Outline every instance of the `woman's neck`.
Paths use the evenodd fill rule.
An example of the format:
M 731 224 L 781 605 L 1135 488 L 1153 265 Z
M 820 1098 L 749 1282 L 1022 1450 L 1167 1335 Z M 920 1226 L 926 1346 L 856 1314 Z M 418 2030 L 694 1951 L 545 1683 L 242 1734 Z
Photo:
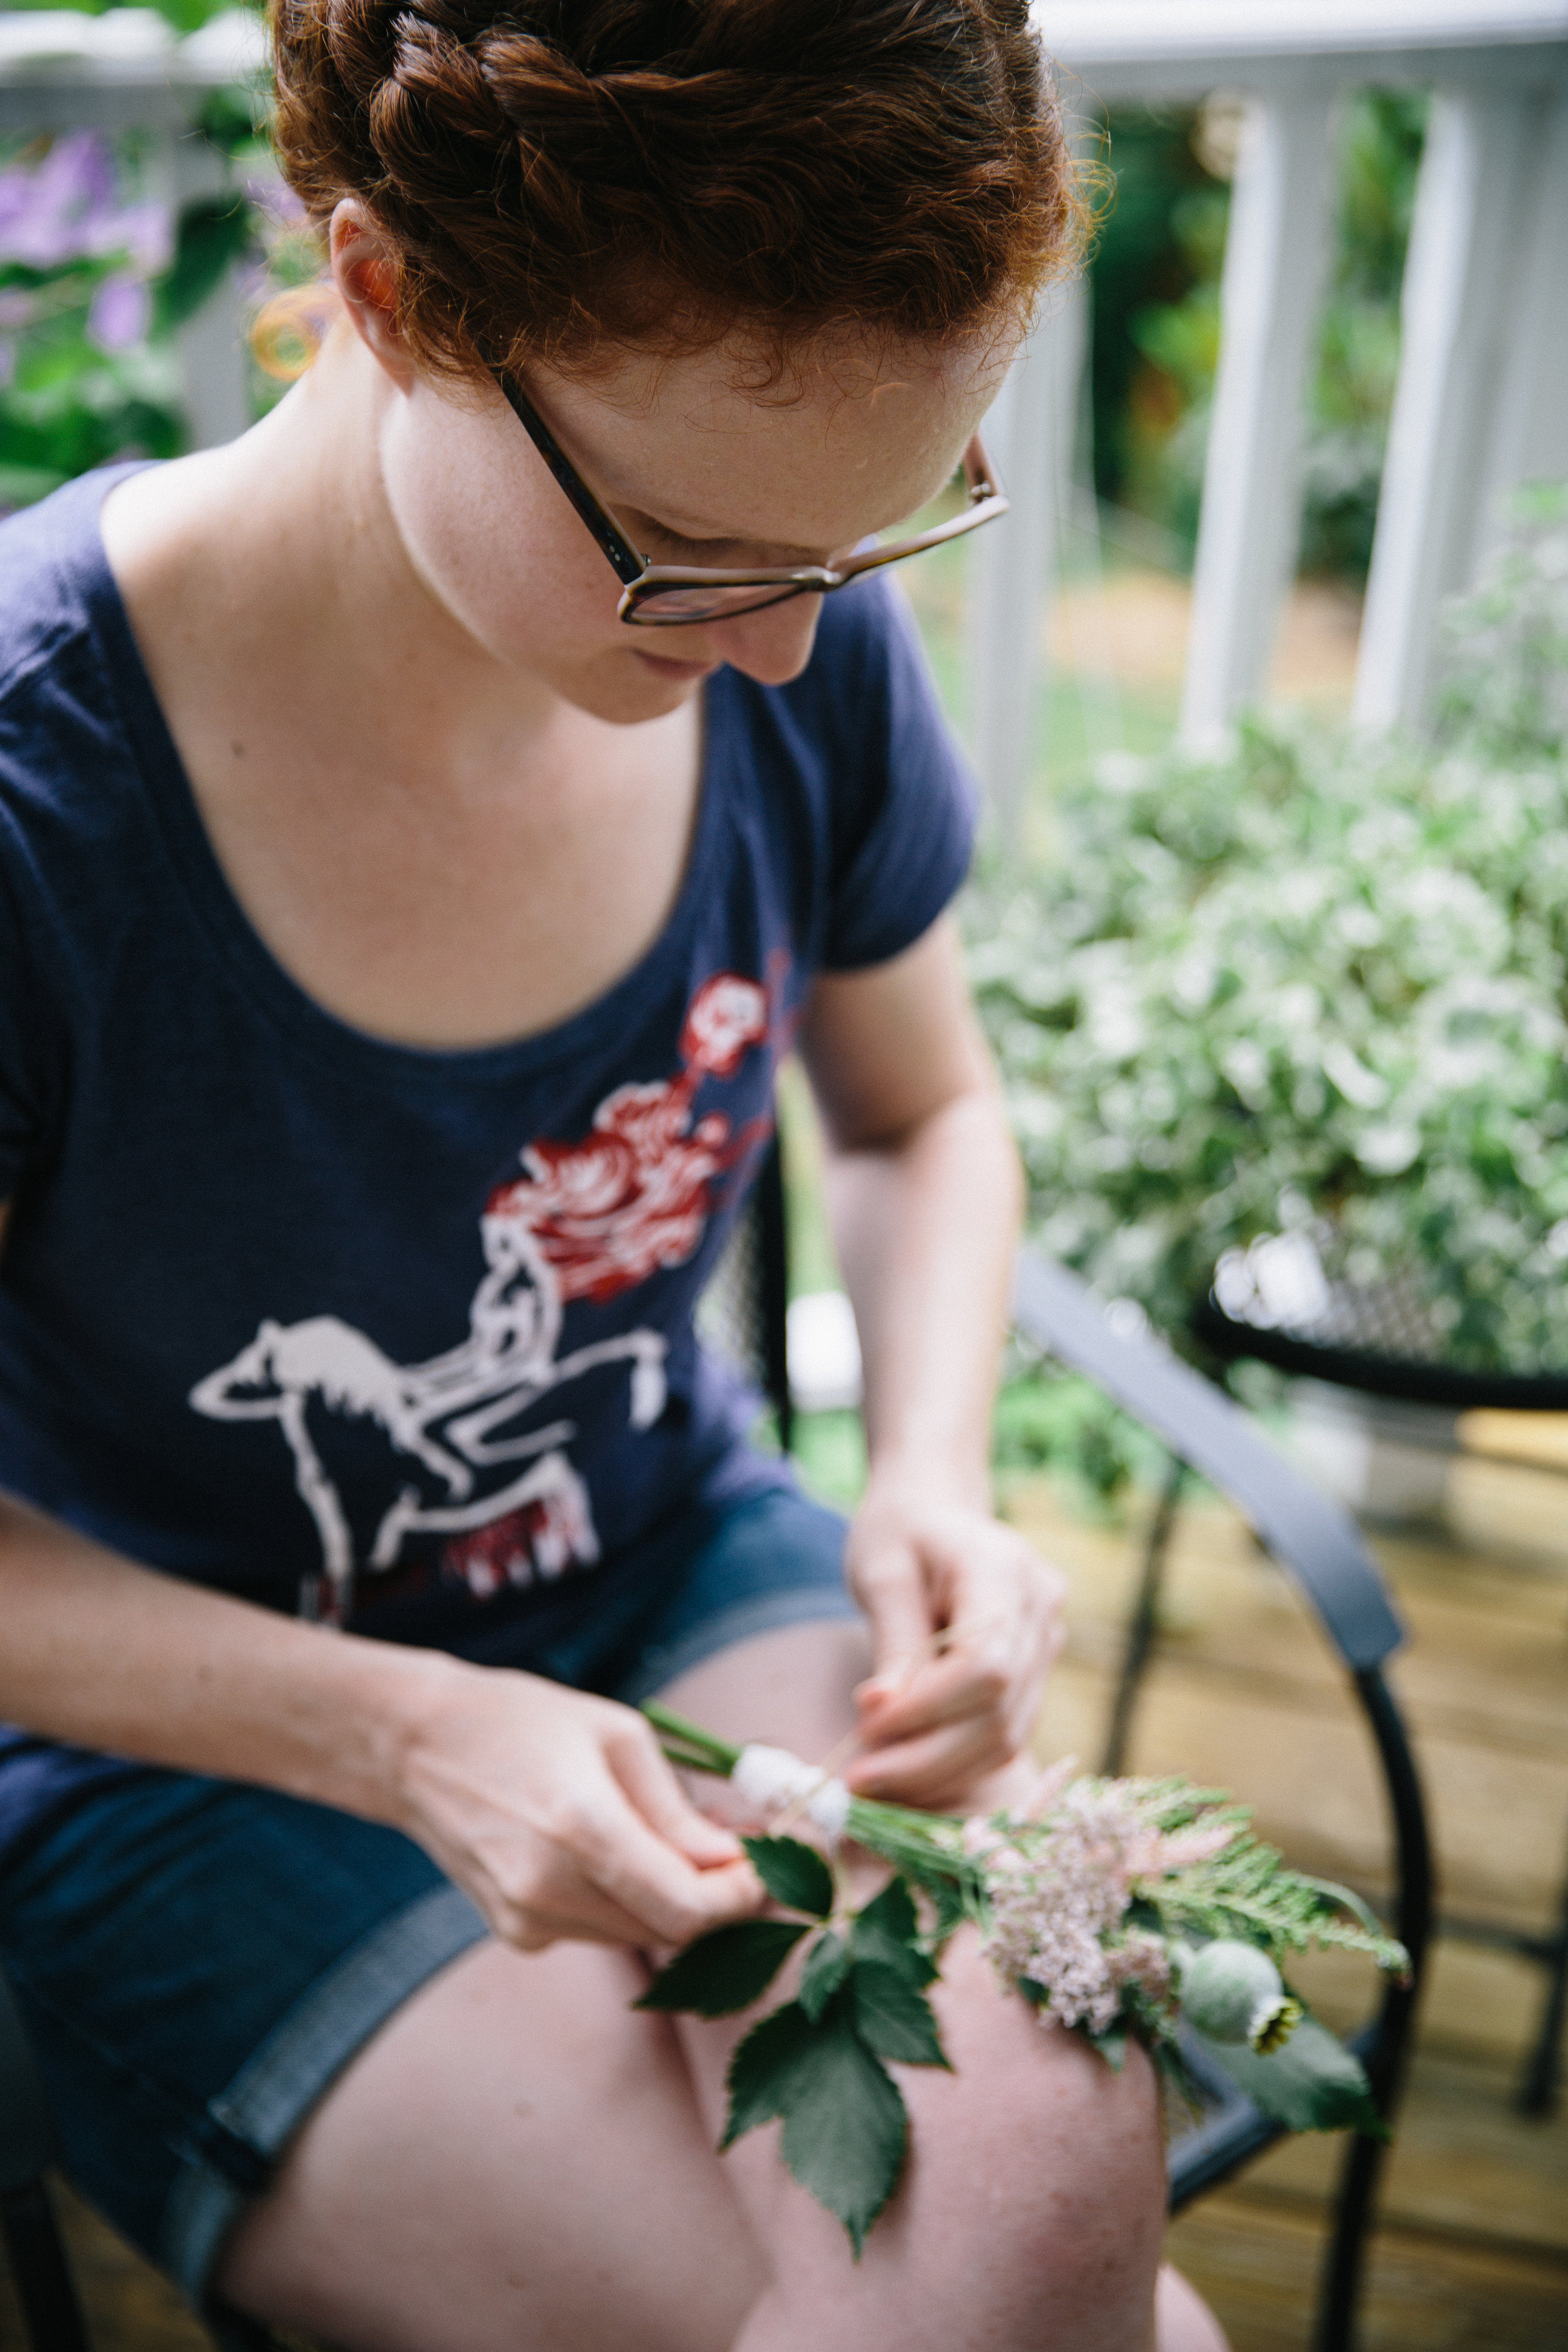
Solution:
M 335 331 L 313 370 L 265 420 L 234 444 L 128 481 L 106 501 L 103 537 L 135 624 L 145 612 L 159 643 L 209 655 L 230 649 L 224 671 L 260 681 L 286 675 L 297 720 L 321 747 L 352 748 L 356 767 L 374 746 L 379 761 L 426 778 L 434 789 L 484 771 L 500 755 L 511 767 L 576 719 L 548 683 L 480 645 L 420 576 L 396 525 L 381 458 L 391 394 L 380 372 L 345 329 Z

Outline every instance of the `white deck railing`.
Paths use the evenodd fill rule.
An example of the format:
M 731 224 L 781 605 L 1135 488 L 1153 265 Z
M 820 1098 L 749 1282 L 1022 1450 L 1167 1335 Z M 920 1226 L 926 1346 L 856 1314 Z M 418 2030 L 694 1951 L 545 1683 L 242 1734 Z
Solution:
M 1333 110 L 1345 89 L 1368 82 L 1429 85 L 1435 91 L 1405 279 L 1403 348 L 1363 627 L 1353 709 L 1365 724 L 1420 719 L 1426 698 L 1438 604 L 1474 574 L 1502 491 L 1521 480 L 1568 474 L 1568 0 L 1037 0 L 1037 20 L 1086 125 L 1104 105 L 1194 101 L 1223 87 L 1252 97 L 1235 182 L 1221 300 L 1221 349 L 1199 529 L 1182 728 L 1197 740 L 1261 693 L 1298 541 L 1301 422 L 1329 242 Z M 1015 513 L 974 542 L 971 600 L 974 741 L 990 801 L 1005 823 L 1019 807 L 1045 658 L 1045 617 L 1073 503 L 1072 447 L 1087 349 L 1087 293 L 1081 285 L 1058 294 L 998 403 L 994 435 Z M 237 11 L 181 42 L 152 9 L 0 15 L 0 130 L 146 129 L 163 136 L 170 197 L 178 205 L 222 185 L 223 159 L 189 128 L 212 91 L 260 64 L 259 25 Z M 238 294 L 228 285 L 178 339 L 193 436 L 200 446 L 227 438 L 247 421 Z
M 1425 709 L 1439 603 L 1468 582 L 1492 530 L 1500 493 L 1525 479 L 1568 475 L 1568 0 L 1037 0 L 1036 21 L 1061 68 L 1068 104 L 1089 125 L 1103 105 L 1197 102 L 1217 89 L 1246 91 L 1252 100 L 1236 175 L 1221 297 L 1221 345 L 1198 538 L 1181 728 L 1191 740 L 1210 736 L 1262 691 L 1299 539 L 1301 427 L 1331 229 L 1332 126 L 1337 100 L 1356 84 L 1426 84 L 1435 90 L 1405 278 L 1402 352 L 1358 660 L 1353 715 L 1368 725 L 1419 720 Z M 1010 520 L 973 542 L 972 677 L 975 748 L 991 803 L 1005 824 L 1016 819 L 1045 663 L 1044 615 L 1072 505 L 1071 457 L 1087 343 L 1087 292 L 1081 285 L 1058 294 L 1005 391 L 992 439 L 1015 503 Z

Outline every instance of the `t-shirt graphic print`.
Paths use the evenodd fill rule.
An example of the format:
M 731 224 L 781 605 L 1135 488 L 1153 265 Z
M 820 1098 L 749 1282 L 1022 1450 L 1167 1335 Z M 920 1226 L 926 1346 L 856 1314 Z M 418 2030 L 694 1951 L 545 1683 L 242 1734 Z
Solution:
M 667 1404 L 666 1335 L 644 1327 L 561 1352 L 563 1307 L 576 1298 L 601 1303 L 696 1255 L 715 1204 L 715 1187 L 759 1140 L 757 1121 L 734 1133 L 723 1111 L 693 1115 L 701 1080 L 733 1076 L 744 1054 L 769 1036 L 766 991 L 742 975 L 712 976 L 691 999 L 681 1031 L 679 1075 L 662 1081 L 621 1084 L 597 1105 L 589 1134 L 577 1142 L 536 1141 L 521 1150 L 522 1176 L 495 1187 L 479 1223 L 486 1272 L 470 1302 L 468 1336 L 445 1353 L 409 1366 L 395 1363 L 371 1337 L 329 1313 L 285 1324 L 264 1318 L 252 1342 L 192 1388 L 191 1405 L 215 1421 L 274 1421 L 293 1459 L 296 1487 L 321 1537 L 322 1574 L 308 1596 L 309 1612 L 342 1623 L 350 1612 L 356 1569 L 390 1570 L 413 1535 L 442 1536 L 441 1569 L 483 1600 L 505 1583 L 520 1586 L 596 1561 L 600 1550 L 589 1485 L 571 1460 L 573 1385 L 607 1364 L 625 1369 L 628 1428 L 651 1428 Z M 321 1429 L 323 1417 L 368 1417 L 386 1433 L 397 1480 L 361 1559 Z M 520 1425 L 547 1396 L 554 1417 L 529 1429 Z

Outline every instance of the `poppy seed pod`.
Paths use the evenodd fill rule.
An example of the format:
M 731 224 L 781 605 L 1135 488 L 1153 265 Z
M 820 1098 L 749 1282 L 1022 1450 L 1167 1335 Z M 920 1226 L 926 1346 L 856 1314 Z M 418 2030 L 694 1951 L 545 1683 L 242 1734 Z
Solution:
M 1264 1952 L 1237 1939 L 1215 1939 L 1194 1954 L 1184 1950 L 1179 1969 L 1182 2013 L 1196 2030 L 1216 2042 L 1248 2044 L 1258 2054 L 1267 2055 L 1282 2044 L 1302 2015 L 1301 2005 L 1287 1993 L 1278 1969 Z

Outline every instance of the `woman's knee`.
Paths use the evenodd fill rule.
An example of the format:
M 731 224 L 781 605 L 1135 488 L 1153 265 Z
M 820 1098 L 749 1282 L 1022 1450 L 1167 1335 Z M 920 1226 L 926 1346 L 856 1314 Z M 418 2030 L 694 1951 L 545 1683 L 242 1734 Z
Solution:
M 1149 2352 L 1165 2197 L 1159 2102 L 1152 2070 L 1141 2051 L 1131 2051 L 1120 2075 L 1076 2035 L 1043 2026 L 1020 2000 L 1001 1993 L 970 1936 L 951 1944 L 933 1998 L 952 2071 L 895 2066 L 910 2116 L 910 2152 L 898 2195 L 871 2231 L 861 2263 L 852 2263 L 840 2231 L 784 2179 L 773 2132 L 742 2142 L 731 2160 L 773 2274 L 776 2325 L 758 2335 L 759 2347 L 811 2341 L 825 2352 L 869 2340 L 933 2347 L 980 2342 L 1007 2352 Z

